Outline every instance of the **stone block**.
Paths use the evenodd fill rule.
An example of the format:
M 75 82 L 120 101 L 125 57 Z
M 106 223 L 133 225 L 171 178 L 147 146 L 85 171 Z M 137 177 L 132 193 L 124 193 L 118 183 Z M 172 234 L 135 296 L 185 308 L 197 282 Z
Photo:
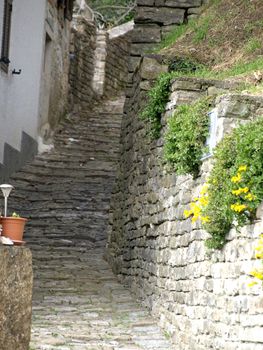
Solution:
M 133 31 L 132 34 L 132 42 L 137 43 L 159 43 L 161 40 L 161 28 L 160 26 L 156 24 L 157 25 L 137 25 Z
M 140 6 L 154 6 L 154 4 L 155 0 L 137 0 L 137 5 Z
M 220 102 L 218 106 L 218 117 L 231 118 L 243 119 L 248 117 L 250 113 L 250 111 L 249 104 L 244 101 L 245 102 L 238 101 L 240 100 L 234 97 L 236 96 L 224 96 L 226 97 L 222 97 Z
M 201 83 L 197 81 L 185 80 L 175 80 L 172 85 L 172 91 L 179 90 L 185 90 L 196 91 L 200 91 L 202 87 Z
M 31 329 L 32 293 L 33 282 L 32 263 L 32 258 L 30 250 L 28 248 L 20 247 L 10 247 L 0 246 L 0 283 L 1 287 L 0 292 L 0 350 L 28 350 L 29 346 Z
M 131 56 L 140 56 L 147 52 L 152 51 L 156 46 L 156 44 L 154 43 L 133 43 L 131 46 L 131 52 L 130 50 Z
M 173 109 L 175 106 L 185 104 L 191 103 L 197 100 L 203 96 L 204 96 L 204 93 L 203 92 L 193 91 L 188 91 L 180 90 L 172 93 L 170 97 L 170 102 L 168 103 L 166 108 L 169 109 Z
M 183 9 L 173 8 L 161 7 L 157 8 L 147 7 L 139 7 L 135 18 L 135 22 L 138 23 L 156 23 L 164 25 L 178 24 L 182 24 L 184 21 L 185 14 L 185 10 Z
M 189 16 L 190 15 L 195 14 L 200 15 L 202 11 L 202 8 L 200 7 L 196 7 L 192 8 L 189 8 L 187 12 Z
M 158 6 L 163 6 L 163 5 L 167 7 L 182 8 L 200 7 L 201 5 L 201 0 L 155 0 L 155 5 Z
M 209 86 L 207 90 L 208 96 L 217 96 L 217 95 L 226 93 L 227 91 L 223 89 L 218 88 L 214 86 L 211 86 L 210 88 Z
M 147 80 L 153 80 L 155 79 L 162 73 L 168 72 L 168 66 L 160 64 L 156 59 L 149 57 L 145 57 L 143 60 L 141 70 L 141 75 L 142 79 Z
M 240 336 L 240 340 L 243 341 L 259 343 L 263 343 L 263 336 L 262 327 L 256 327 L 250 328 L 252 327 L 247 327 L 241 332 Z

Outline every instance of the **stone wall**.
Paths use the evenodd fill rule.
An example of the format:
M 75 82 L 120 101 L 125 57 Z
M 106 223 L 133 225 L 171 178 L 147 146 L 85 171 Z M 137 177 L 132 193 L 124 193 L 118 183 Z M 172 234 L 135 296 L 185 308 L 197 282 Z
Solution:
M 28 350 L 29 346 L 31 329 L 31 309 L 33 277 L 32 270 L 32 257 L 29 249 L 22 247 L 12 247 L 0 246 L 0 301 L 0 350 Z
M 72 31 L 71 50 L 70 81 L 70 105 L 74 108 L 89 108 L 93 102 L 103 97 L 114 97 L 123 92 L 126 86 L 128 73 L 128 67 L 130 40 L 130 26 L 123 30 L 116 27 L 113 35 L 104 30 L 96 30 L 94 23 L 87 21 L 83 16 L 76 16 L 74 19 L 74 25 Z
M 80 108 L 90 103 L 96 95 L 92 86 L 94 72 L 96 41 L 96 28 L 94 23 L 87 21 L 83 16 L 75 16 L 73 22 L 70 55 L 71 59 L 69 79 L 70 87 L 70 102 L 71 108 L 77 107 Z
M 135 11 L 135 26 L 132 37 L 131 53 L 129 70 L 131 74 L 139 63 L 141 55 L 142 55 L 150 51 L 158 45 L 164 37 L 166 35 L 177 26 L 187 22 L 188 20 L 198 16 L 201 12 L 201 6 L 209 1 L 206 0 L 137 0 L 137 5 Z
M 69 60 L 69 50 L 71 26 L 71 22 L 64 17 L 64 7 L 57 7 L 57 1 L 49 0 L 46 6 L 45 31 L 44 34 L 45 36 L 43 58 L 43 64 L 41 82 L 39 128 L 39 135 L 44 142 L 48 144 L 52 138 L 54 130 L 60 121 L 60 120 L 64 118 L 68 109 L 68 94 Z
M 105 96 L 113 96 L 125 91 L 126 86 L 127 82 L 128 70 L 129 55 L 130 45 L 130 33 L 129 31 L 123 35 L 115 37 L 107 36 L 107 53 L 105 69 L 105 81 L 104 90 Z
M 249 282 L 248 272 L 252 269 L 255 244 L 259 235 L 263 230 L 263 218 L 261 213 L 257 223 L 243 228 L 238 232 L 232 229 L 227 238 L 227 243 L 222 251 L 217 251 L 208 256 L 204 244 L 207 234 L 198 223 L 192 224 L 191 219 L 185 219 L 183 213 L 193 198 L 197 196 L 211 167 L 211 158 L 203 162 L 201 176 L 195 180 L 190 176 L 178 176 L 165 170 L 162 159 L 162 137 L 156 141 L 150 141 L 143 124 L 137 116 L 145 91 L 151 83 L 141 76 L 145 68 L 143 63 L 134 73 L 131 97 L 126 104 L 126 113 L 123 120 L 121 140 L 121 158 L 116 186 L 112 197 L 110 227 L 107 258 L 122 281 L 128 285 L 160 321 L 161 325 L 175 343 L 178 350 L 234 349 L 245 350 L 263 350 L 262 314 L 263 310 L 263 299 L 260 287 L 252 289 L 247 286 Z M 229 91 L 235 87 L 233 83 L 191 78 L 175 79 L 172 85 L 170 101 L 167 106 L 167 111 L 162 121 L 165 127 L 167 119 L 177 105 L 191 102 L 204 95 L 225 94 L 217 98 L 216 102 L 219 112 L 217 136 L 235 126 L 239 121 L 244 122 L 258 115 L 262 115 L 263 99 L 259 97 L 230 94 Z

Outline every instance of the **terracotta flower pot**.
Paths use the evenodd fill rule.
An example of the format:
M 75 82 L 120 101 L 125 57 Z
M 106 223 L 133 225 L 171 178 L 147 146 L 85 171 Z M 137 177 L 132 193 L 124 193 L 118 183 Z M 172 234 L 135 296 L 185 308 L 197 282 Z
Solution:
M 9 238 L 13 241 L 22 241 L 23 239 L 24 227 L 27 220 L 28 219 L 17 217 L 2 217 L 0 223 L 1 221 L 2 227 L 2 236 L 8 237 Z

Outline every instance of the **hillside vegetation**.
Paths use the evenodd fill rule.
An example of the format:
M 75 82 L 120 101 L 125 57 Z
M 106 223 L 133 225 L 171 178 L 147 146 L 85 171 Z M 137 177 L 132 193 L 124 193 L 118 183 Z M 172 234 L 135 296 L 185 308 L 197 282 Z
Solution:
M 203 66 L 199 74 L 208 75 L 222 75 L 222 77 L 257 71 L 255 79 L 262 80 L 261 72 L 263 68 L 263 0 L 212 0 L 199 18 L 177 28 L 164 40 L 159 49 L 162 53 L 171 58 L 186 58 Z

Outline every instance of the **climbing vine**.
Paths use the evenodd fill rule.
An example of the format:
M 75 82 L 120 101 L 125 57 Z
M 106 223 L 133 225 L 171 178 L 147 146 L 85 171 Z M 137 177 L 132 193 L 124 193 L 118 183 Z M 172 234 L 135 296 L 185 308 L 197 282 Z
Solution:
M 164 152 L 164 158 L 178 174 L 183 174 L 190 173 L 195 177 L 199 174 L 199 170 L 201 162 L 201 158 L 205 151 L 205 144 L 209 130 L 209 123 L 208 112 L 212 102 L 212 98 L 206 97 L 192 104 L 184 105 L 179 106 L 173 115 L 169 120 L 166 135 L 165 133 Z

